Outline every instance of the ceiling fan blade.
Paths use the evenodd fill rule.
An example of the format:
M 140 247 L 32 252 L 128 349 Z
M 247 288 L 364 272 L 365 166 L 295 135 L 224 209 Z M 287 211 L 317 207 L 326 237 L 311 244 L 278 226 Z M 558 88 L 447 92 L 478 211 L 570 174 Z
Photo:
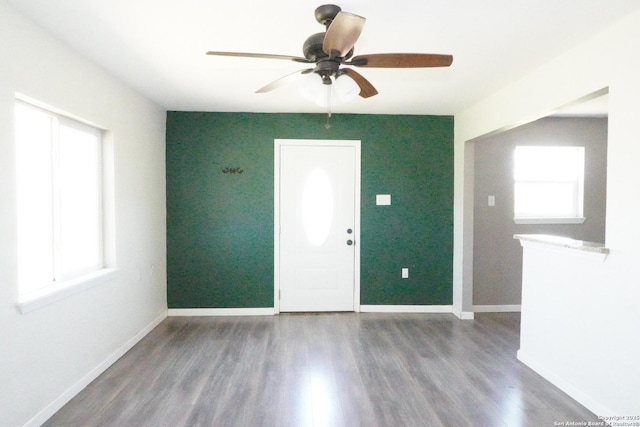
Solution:
M 378 92 L 372 84 L 359 73 L 352 69 L 347 68 L 343 68 L 339 71 L 345 74 L 352 78 L 356 82 L 360 88 L 360 93 L 359 95 L 363 98 L 368 98 L 374 96 L 378 94 Z
M 313 71 L 313 69 L 302 69 L 304 70 L 299 70 L 292 73 L 286 75 L 272 82 L 257 90 L 255 93 L 264 93 L 272 91 L 277 89 L 291 82 L 296 78 L 298 74 L 306 74 Z
M 306 58 L 293 56 L 272 54 L 251 53 L 239 52 L 227 52 L 213 51 L 209 51 L 205 54 L 215 56 L 243 57 L 251 58 L 268 59 L 274 59 L 289 60 L 297 62 L 308 63 L 313 63 Z
M 360 16 L 346 12 L 341 11 L 336 15 L 326 32 L 323 44 L 323 51 L 330 56 L 344 57 L 353 47 L 361 33 L 366 19 Z M 332 55 L 333 51 L 338 53 Z
M 435 67 L 446 67 L 450 66 L 453 60 L 453 55 L 412 53 L 386 53 L 384 54 L 377 54 L 361 55 L 353 57 L 350 62 L 345 63 L 345 65 L 351 65 L 361 67 L 394 68 L 412 68 Z

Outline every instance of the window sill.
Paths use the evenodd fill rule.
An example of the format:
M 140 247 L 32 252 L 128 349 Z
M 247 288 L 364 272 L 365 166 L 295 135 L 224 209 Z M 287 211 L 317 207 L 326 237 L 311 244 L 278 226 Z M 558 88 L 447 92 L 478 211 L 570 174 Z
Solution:
M 586 221 L 586 217 L 576 217 L 574 218 L 514 218 L 514 223 L 517 224 L 582 224 Z
M 20 313 L 25 314 L 83 291 L 112 279 L 116 274 L 118 270 L 114 268 L 106 268 L 73 280 L 62 282 L 22 296 L 17 305 Z

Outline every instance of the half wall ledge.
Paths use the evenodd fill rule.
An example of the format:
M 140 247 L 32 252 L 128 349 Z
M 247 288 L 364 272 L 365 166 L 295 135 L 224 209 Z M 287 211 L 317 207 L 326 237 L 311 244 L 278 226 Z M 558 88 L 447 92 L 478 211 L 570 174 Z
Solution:
M 519 240 L 522 246 L 533 246 L 553 248 L 560 250 L 567 250 L 573 252 L 577 255 L 581 255 L 598 258 L 604 261 L 609 254 L 610 250 L 601 243 L 577 240 L 561 236 L 538 234 L 515 234 L 513 238 Z

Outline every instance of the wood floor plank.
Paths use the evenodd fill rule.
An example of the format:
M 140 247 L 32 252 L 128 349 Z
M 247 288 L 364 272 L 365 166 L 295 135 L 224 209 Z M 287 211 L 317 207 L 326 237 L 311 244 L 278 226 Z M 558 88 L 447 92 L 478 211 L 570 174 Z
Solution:
M 598 421 L 597 417 L 517 360 L 516 355 L 519 345 L 519 315 L 515 313 L 479 314 L 474 321 L 461 321 L 448 314 L 321 313 L 317 314 L 282 314 L 278 316 L 168 318 L 50 419 L 45 426 L 225 426 L 332 427 L 349 426 L 456 426 L 477 425 L 497 427 L 550 426 L 562 421 Z

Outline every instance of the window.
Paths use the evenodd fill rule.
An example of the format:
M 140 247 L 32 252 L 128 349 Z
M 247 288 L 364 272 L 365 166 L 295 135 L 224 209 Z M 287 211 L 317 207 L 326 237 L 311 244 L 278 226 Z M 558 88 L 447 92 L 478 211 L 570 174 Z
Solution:
M 19 292 L 21 300 L 30 294 L 59 285 L 67 285 L 74 280 L 103 269 L 102 196 L 102 146 L 100 130 L 60 115 L 36 107 L 21 101 L 15 101 L 15 124 L 18 242 L 18 272 Z
M 514 219 L 516 223 L 584 223 L 583 212 L 584 170 L 584 147 L 550 146 L 519 146 L 515 148 L 514 161 Z

